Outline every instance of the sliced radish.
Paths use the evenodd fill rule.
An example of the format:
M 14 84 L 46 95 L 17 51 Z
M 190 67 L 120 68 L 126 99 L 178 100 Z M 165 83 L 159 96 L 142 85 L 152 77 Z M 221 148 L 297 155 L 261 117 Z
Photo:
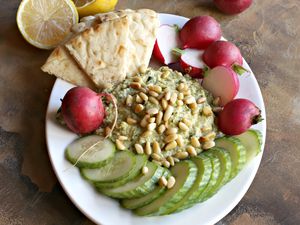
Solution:
M 180 62 L 181 66 L 187 74 L 188 74 L 192 77 L 197 78 L 203 78 L 203 70 L 206 65 L 205 64 L 202 59 L 202 56 L 204 52 L 203 50 L 191 49 L 185 49 L 183 54 L 181 55 Z
M 153 52 L 153 55 L 162 63 L 166 65 L 173 63 L 177 61 L 177 59 L 176 55 L 172 54 L 172 49 L 173 49 L 180 46 L 179 33 L 178 28 L 176 25 L 172 26 L 167 24 L 164 24 L 159 27 L 155 44 Z
M 220 105 L 223 106 L 229 102 L 234 99 L 238 92 L 239 88 L 239 80 L 237 74 L 229 67 L 222 66 L 218 66 L 206 72 L 206 74 L 203 79 L 202 84 L 203 87 L 210 92 L 211 92 L 214 97 L 220 97 Z

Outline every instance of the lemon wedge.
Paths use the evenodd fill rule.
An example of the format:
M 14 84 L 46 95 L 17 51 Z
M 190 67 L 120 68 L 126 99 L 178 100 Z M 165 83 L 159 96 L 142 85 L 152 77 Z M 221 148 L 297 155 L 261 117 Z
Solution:
M 65 40 L 70 34 L 70 30 L 72 26 L 78 22 L 78 13 L 74 4 L 71 0 L 23 0 L 20 5 L 18 9 L 17 16 L 17 24 L 20 31 L 23 36 L 28 42 L 36 47 L 43 49 L 50 49 L 55 47 Z
M 89 15 L 93 15 L 99 13 L 103 13 L 107 12 L 112 11 L 114 10 L 116 3 L 117 5 L 118 0 L 74 0 L 74 2 L 77 8 L 80 17 L 88 16 Z

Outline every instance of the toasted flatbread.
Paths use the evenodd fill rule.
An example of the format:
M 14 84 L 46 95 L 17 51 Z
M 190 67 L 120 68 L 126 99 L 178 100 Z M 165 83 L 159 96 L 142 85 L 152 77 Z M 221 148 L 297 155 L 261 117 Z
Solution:
M 126 69 L 127 67 L 126 62 L 128 58 L 128 50 L 129 20 L 126 16 L 119 19 L 107 21 L 96 25 L 84 31 L 65 44 L 65 46 L 79 65 L 89 76 L 93 80 L 97 87 L 101 87 L 106 88 L 125 79 L 126 77 Z
M 126 16 L 129 20 L 129 40 L 128 44 L 129 50 L 129 54 L 127 62 L 127 68 L 126 72 L 127 76 L 131 76 L 139 72 L 139 68 L 148 67 L 152 53 L 153 48 L 155 43 L 157 31 L 159 26 L 159 21 L 157 13 L 154 11 L 149 9 L 145 9 L 133 10 L 127 9 L 125 10 L 120 10 L 115 12 L 111 12 L 103 14 L 97 14 L 93 16 L 82 18 L 81 23 L 74 27 L 73 31 L 77 32 L 81 32 L 88 28 L 100 23 L 108 21 L 113 20 L 119 19 Z
M 82 71 L 69 53 L 64 47 L 60 46 L 55 49 L 48 58 L 46 62 L 42 67 L 42 71 L 46 72 L 73 84 L 77 86 L 83 86 L 88 87 L 95 90 L 96 88 L 94 84 L 90 78 Z

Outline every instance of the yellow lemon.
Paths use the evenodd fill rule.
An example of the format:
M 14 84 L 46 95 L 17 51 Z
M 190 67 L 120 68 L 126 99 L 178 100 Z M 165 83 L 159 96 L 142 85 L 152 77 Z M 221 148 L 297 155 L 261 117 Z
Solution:
M 102 13 L 112 11 L 114 10 L 116 3 L 117 5 L 118 0 L 74 0 L 76 6 L 80 17 L 88 16 L 89 15 L 93 15 L 98 13 Z
M 78 13 L 74 4 L 71 0 L 23 0 L 20 5 L 17 14 L 17 24 L 20 31 L 24 38 L 31 44 L 39 48 L 44 49 L 49 49 L 53 48 L 58 45 L 66 39 L 70 34 L 70 30 L 72 26 L 78 22 Z

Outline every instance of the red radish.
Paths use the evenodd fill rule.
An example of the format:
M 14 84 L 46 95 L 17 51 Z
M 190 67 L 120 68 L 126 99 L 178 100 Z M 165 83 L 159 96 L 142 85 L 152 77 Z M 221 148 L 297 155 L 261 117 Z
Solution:
M 202 78 L 203 76 L 203 69 L 205 66 L 204 62 L 202 60 L 202 56 L 204 52 L 203 50 L 193 49 L 187 49 L 183 50 L 176 48 L 172 50 L 174 51 L 173 52 L 180 55 L 180 64 L 185 73 L 189 74 L 191 77 L 196 78 Z
M 208 47 L 209 45 L 215 41 L 219 40 L 221 37 L 221 29 L 220 25 L 213 17 L 207 16 L 199 16 L 191 19 L 184 25 L 180 32 L 180 39 L 183 45 L 183 48 L 189 48 L 204 49 Z
M 249 8 L 252 3 L 252 0 L 214 0 L 214 2 L 218 9 L 223 12 L 227 14 L 236 14 L 240 13 L 244 11 L 248 8 Z
M 61 112 L 64 120 L 68 128 L 74 132 L 78 134 L 86 134 L 94 131 L 99 128 L 103 121 L 105 116 L 105 110 L 101 98 L 102 95 L 95 92 L 88 88 L 84 87 L 74 87 L 67 92 L 62 101 Z
M 237 94 L 239 89 L 239 80 L 237 75 L 230 67 L 220 66 L 219 66 L 212 69 L 205 74 L 202 83 L 203 88 L 204 88 L 210 92 L 211 92 L 214 97 L 220 97 L 220 105 L 223 106 L 234 99 L 234 98 Z
M 242 65 L 243 61 L 242 56 L 239 49 L 232 43 L 227 41 L 217 41 L 213 43 L 205 50 L 205 51 L 203 55 L 203 60 L 209 67 L 213 68 L 217 66 L 225 66 L 229 67 L 233 65 L 234 64 Z
M 180 43 L 178 31 L 178 27 L 174 25 L 175 26 L 164 24 L 159 27 L 155 44 L 153 52 L 153 55 L 162 63 L 166 65 L 170 63 L 173 63 L 177 61 L 176 55 L 172 54 L 172 49 L 180 46 Z
M 252 102 L 246 99 L 236 99 L 226 104 L 223 110 L 219 113 L 218 120 L 218 127 L 223 134 L 232 135 L 238 135 L 248 130 L 252 125 L 257 123 L 262 120 L 261 113 L 260 109 Z

